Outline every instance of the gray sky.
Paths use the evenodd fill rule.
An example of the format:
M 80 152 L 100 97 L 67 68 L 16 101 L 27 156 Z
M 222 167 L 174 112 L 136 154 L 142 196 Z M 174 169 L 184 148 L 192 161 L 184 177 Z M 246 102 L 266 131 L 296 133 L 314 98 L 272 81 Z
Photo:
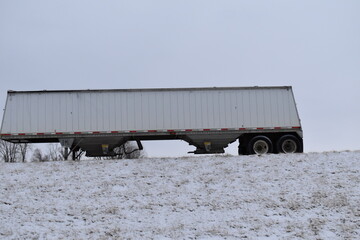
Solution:
M 200 0 L 183 1 L 155 0 L 132 1 L 46 0 L 0 0 L 0 105 L 4 108 L 7 90 L 80 89 L 125 88 L 255 86 L 292 85 L 303 126 L 305 151 L 360 150 L 360 13 L 360 1 L 356 0 L 292 0 L 258 1 L 226 0 L 222 1 Z M 145 144 L 150 156 L 178 155 L 192 149 L 185 143 L 163 143 Z

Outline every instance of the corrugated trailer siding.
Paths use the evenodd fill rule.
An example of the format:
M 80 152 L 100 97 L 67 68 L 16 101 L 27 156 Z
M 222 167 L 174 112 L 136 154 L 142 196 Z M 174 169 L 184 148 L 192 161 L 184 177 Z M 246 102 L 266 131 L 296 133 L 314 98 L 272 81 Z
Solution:
M 4 115 L 2 133 L 35 133 L 105 131 L 138 130 L 198 129 L 225 128 L 246 128 L 300 126 L 294 99 L 290 88 L 241 88 L 239 89 L 215 89 L 207 90 L 185 89 L 173 91 L 145 91 L 123 91 L 119 90 L 109 91 L 29 92 L 14 92 L 9 94 Z

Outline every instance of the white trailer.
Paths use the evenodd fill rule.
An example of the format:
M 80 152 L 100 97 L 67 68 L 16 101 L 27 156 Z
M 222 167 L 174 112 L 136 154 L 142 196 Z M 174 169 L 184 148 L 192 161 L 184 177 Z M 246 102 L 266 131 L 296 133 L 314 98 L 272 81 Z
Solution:
M 239 154 L 290 153 L 303 151 L 302 130 L 291 86 L 284 87 L 240 87 L 210 88 L 142 89 L 92 90 L 36 91 L 8 91 L 1 129 L 1 138 L 12 143 L 36 143 L 59 142 L 74 153 L 80 150 L 85 151 L 87 156 L 101 156 L 114 155 L 113 149 L 129 141 L 137 141 L 140 148 L 142 140 L 163 140 L 178 139 L 183 140 L 196 147 L 195 154 L 222 153 L 229 143 L 239 140 Z

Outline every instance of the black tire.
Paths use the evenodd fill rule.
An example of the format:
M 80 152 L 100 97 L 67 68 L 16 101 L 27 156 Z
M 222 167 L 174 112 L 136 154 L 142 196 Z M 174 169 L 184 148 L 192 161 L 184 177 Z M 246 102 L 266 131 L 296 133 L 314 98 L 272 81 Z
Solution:
M 247 152 L 250 154 L 256 154 L 261 155 L 271 153 L 273 152 L 273 146 L 272 142 L 268 137 L 264 136 L 254 136 L 256 137 L 252 138 L 248 145 Z
M 302 152 L 302 147 L 300 142 L 299 139 L 292 135 L 283 135 L 277 142 L 277 150 L 279 153 L 292 154 L 290 153 Z

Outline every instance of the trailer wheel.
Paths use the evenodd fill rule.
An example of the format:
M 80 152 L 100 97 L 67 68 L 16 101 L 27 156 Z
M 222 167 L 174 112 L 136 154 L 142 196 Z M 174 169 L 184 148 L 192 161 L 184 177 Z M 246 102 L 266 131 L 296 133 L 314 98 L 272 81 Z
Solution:
M 278 140 L 277 145 L 277 150 L 281 153 L 289 154 L 292 153 L 298 152 L 300 149 L 300 142 L 295 136 L 289 135 L 284 135 Z
M 263 155 L 264 154 L 271 153 L 273 150 L 273 146 L 271 141 L 268 137 L 264 136 L 257 136 L 253 138 L 252 138 L 248 145 L 248 153 L 253 154 Z

